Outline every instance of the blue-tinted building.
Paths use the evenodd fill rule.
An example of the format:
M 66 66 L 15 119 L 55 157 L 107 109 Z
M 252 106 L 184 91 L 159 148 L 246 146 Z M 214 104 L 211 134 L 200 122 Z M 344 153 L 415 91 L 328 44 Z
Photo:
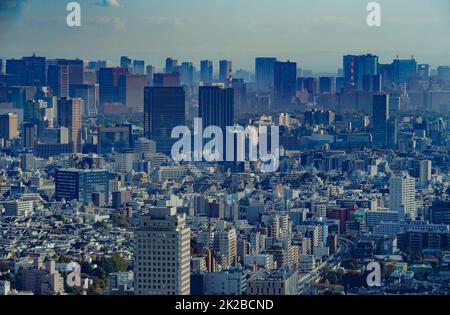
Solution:
M 55 185 L 56 189 L 55 196 L 56 200 L 66 199 L 66 201 L 75 200 L 85 204 L 92 201 L 92 193 L 104 193 L 105 203 L 108 204 L 109 198 L 109 172 L 104 170 L 91 170 L 69 169 L 59 169 L 56 173 Z
M 265 93 L 273 93 L 274 86 L 275 64 L 278 59 L 269 57 L 269 58 L 264 57 L 260 57 L 255 59 L 255 70 L 256 88 L 258 92 Z
M 200 78 L 204 85 L 211 85 L 213 81 L 213 62 L 209 60 L 202 60 L 200 66 L 201 67 L 200 72 Z
M 363 79 L 364 75 L 378 75 L 378 57 L 371 54 L 366 55 L 347 55 L 343 57 L 343 63 L 344 77 L 345 83 L 354 86 L 357 91 L 363 90 Z
M 297 63 L 288 61 L 286 62 L 275 62 L 274 81 L 274 97 L 276 105 L 289 105 L 296 94 L 297 86 Z

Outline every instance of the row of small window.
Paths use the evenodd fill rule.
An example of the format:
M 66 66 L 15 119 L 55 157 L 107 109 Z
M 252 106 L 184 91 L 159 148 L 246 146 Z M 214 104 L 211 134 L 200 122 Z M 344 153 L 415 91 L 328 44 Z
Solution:
M 175 256 L 176 254 L 176 252 L 160 252 L 156 253 L 156 252 L 147 251 L 143 250 L 144 251 L 138 250 L 138 254 L 142 257 L 139 257 L 142 259 L 148 259 L 167 260 L 175 260 L 175 257 L 167 257 L 168 255 Z M 142 255 L 146 255 L 148 256 L 143 258 Z M 148 257 L 150 254 L 151 256 L 152 257 Z M 160 256 L 164 256 L 165 257 L 160 257 Z M 157 256 L 159 257 L 154 257 Z
M 155 283 L 162 284 L 160 283 L 167 284 L 176 284 L 177 281 L 175 280 L 168 280 L 162 279 L 164 280 L 157 279 L 159 280 L 153 279 L 152 280 L 148 280 L 148 283 L 152 283 L 157 284 Z M 139 280 L 138 283 L 147 283 L 147 279 L 141 279 L 143 280 L 142 282 L 140 278 Z M 139 275 L 141 275 L 140 273 Z
M 149 271 L 158 272 L 164 272 L 162 273 L 169 272 L 174 272 L 177 271 L 173 268 L 171 269 L 167 269 L 167 271 L 164 267 L 163 269 L 159 268 L 158 269 L 154 268 L 152 269 L 153 268 L 148 268 L 148 271 L 147 268 L 138 268 L 138 271 L 142 271 L 147 272 L 145 271 L 151 272 Z
M 138 248 L 159 249 L 166 250 L 164 249 L 170 250 L 174 250 L 177 248 L 174 246 L 164 246 L 148 245 L 140 245 L 139 243 Z
M 148 286 L 148 289 L 161 289 L 161 286 Z M 166 295 L 176 295 L 176 292 L 174 291 L 168 291 L 170 292 L 165 292 Z M 147 286 L 145 285 L 140 285 L 138 286 L 141 290 L 142 288 L 147 289 Z M 175 289 L 175 287 L 170 287 L 172 288 L 167 288 L 170 289 Z
M 164 234 L 166 235 L 156 234 L 150 234 L 150 233 L 146 235 L 147 239 L 147 242 L 153 243 L 156 242 L 161 242 L 163 239 L 165 243 L 168 243 L 175 242 L 175 240 L 169 240 L 166 238 L 175 238 L 176 236 L 176 234 L 170 235 Z M 144 225 L 145 226 L 146 226 L 145 222 Z M 142 240 L 145 241 L 145 239 Z
M 150 265 L 154 266 L 158 266 L 159 268 L 159 266 L 163 267 L 176 266 L 176 263 L 158 263 L 154 262 L 152 263 L 148 263 L 149 267 Z M 143 266 L 147 266 L 147 263 L 146 262 L 140 263 L 142 262 L 138 262 L 139 267 L 140 266 L 145 265 Z

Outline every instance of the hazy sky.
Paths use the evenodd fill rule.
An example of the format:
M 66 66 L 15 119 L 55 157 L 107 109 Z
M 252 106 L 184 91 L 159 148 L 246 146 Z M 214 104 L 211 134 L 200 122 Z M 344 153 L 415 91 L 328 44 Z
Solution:
M 370 28 L 366 23 L 368 0 L 131 0 L 79 0 L 82 11 L 81 27 L 70 28 L 66 24 L 66 6 L 69 0 L 0 0 L 0 57 L 17 57 L 34 53 L 51 57 L 79 57 L 85 59 L 107 59 L 117 63 L 120 55 L 128 55 L 132 58 L 143 59 L 161 69 L 165 57 L 171 56 L 180 60 L 198 62 L 202 59 L 213 59 L 228 58 L 233 60 L 235 69 L 242 67 L 252 70 L 255 56 L 270 56 L 297 61 L 302 68 L 320 71 L 334 71 L 341 66 L 343 53 L 378 53 L 382 62 L 389 62 L 398 55 L 406 58 L 414 55 L 419 62 L 433 65 L 450 64 L 450 0 L 378 0 L 382 8 L 382 27 Z

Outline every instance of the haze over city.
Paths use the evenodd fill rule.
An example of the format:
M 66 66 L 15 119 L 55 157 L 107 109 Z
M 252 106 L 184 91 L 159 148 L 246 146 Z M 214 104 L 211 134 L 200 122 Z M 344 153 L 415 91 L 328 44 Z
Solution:
M 253 70 L 253 57 L 258 56 L 273 56 L 298 62 L 300 67 L 317 71 L 335 73 L 342 61 L 341 56 L 350 53 L 356 54 L 370 51 L 378 55 L 381 61 L 386 62 L 396 57 L 407 58 L 413 55 L 419 60 L 425 60 L 433 66 L 444 63 L 450 52 L 449 34 L 450 26 L 450 2 L 443 0 L 417 1 L 398 0 L 392 1 L 379 1 L 382 9 L 382 26 L 373 28 L 366 26 L 366 0 L 349 0 L 343 1 L 321 0 L 308 2 L 293 0 L 272 1 L 268 0 L 169 0 L 165 1 L 145 0 L 79 0 L 82 11 L 82 27 L 70 28 L 65 23 L 67 2 L 56 0 L 45 1 L 35 0 L 12 1 L 0 0 L 0 54 L 4 57 L 18 57 L 25 53 L 56 57 L 93 59 L 104 58 L 115 61 L 122 55 L 130 55 L 143 59 L 161 69 L 166 56 L 191 60 L 196 63 L 205 58 L 218 60 L 225 58 L 232 59 L 235 67 Z

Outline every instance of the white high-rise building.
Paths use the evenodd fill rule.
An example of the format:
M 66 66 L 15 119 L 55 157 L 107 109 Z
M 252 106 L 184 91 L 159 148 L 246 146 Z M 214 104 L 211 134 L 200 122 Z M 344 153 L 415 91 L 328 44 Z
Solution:
M 407 175 L 403 175 L 399 177 L 392 177 L 390 180 L 390 192 L 389 196 L 390 208 L 391 211 L 397 211 L 399 214 L 399 219 L 402 220 L 404 219 L 406 215 L 414 220 L 416 216 L 415 187 L 415 179 Z
M 135 264 L 134 268 L 135 290 L 135 294 L 140 295 L 190 295 L 190 230 L 186 225 L 186 218 L 185 214 L 177 214 L 175 207 L 152 207 L 149 212 L 141 217 L 139 229 L 135 233 Z

